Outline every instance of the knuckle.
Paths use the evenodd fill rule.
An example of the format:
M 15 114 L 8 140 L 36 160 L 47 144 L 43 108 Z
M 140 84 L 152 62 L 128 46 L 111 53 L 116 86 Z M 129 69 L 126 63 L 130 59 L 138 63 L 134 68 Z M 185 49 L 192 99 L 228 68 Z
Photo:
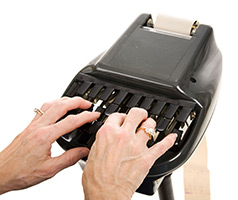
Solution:
M 132 131 L 127 129 L 128 128 L 122 127 L 121 127 L 119 131 L 119 134 L 124 135 L 126 135 L 130 132 Z M 130 122 L 129 121 L 129 123 L 130 123 Z
M 149 170 L 151 167 L 153 163 L 149 160 L 148 161 L 148 157 L 147 156 L 143 156 L 142 158 L 142 162 L 144 166 L 144 169 Z
M 86 101 L 86 100 L 79 96 L 75 96 L 70 99 L 75 99 L 82 100 Z
M 96 135 L 94 144 L 97 142 L 99 142 L 103 140 L 106 140 L 104 139 L 108 137 L 107 136 L 106 132 L 101 129 L 97 132 L 97 134 Z
M 47 138 L 46 134 L 48 133 L 48 129 L 44 127 L 42 128 L 40 128 L 35 131 L 34 138 L 39 142 L 43 141 L 41 142 L 43 142 L 47 140 Z
M 100 132 L 111 132 L 115 129 L 114 128 L 113 124 L 107 123 L 108 124 L 104 124 L 100 129 Z
M 25 130 L 26 133 L 29 134 L 35 131 L 38 127 L 39 126 L 35 123 L 31 123 Z
M 160 150 L 163 151 L 164 151 L 165 147 L 165 145 L 166 144 L 162 143 L 160 145 Z
M 58 109 L 63 107 L 65 103 L 61 100 L 60 100 L 54 103 L 54 105 L 55 108 L 59 108 Z
M 147 118 L 148 114 L 146 110 L 142 108 L 135 107 L 131 109 L 131 111 L 132 113 L 137 115 L 141 115 L 145 118 Z
M 45 179 L 47 179 L 51 178 L 57 173 L 56 169 L 52 166 L 53 167 L 45 167 L 41 169 L 39 169 L 36 173 L 41 177 Z
M 122 141 L 129 144 L 130 145 L 135 145 L 134 142 L 133 138 L 133 134 L 130 134 L 128 130 L 123 128 L 119 130 L 115 136 L 116 136 L 118 141 Z
M 71 124 L 75 124 L 78 120 L 77 115 L 69 115 L 65 118 L 67 118 L 67 121 Z
M 113 139 L 111 138 L 115 136 L 115 134 L 114 134 L 116 130 L 115 129 L 113 125 L 114 124 L 104 124 L 98 131 L 96 135 L 96 138 L 108 138 Z
M 161 155 L 165 153 L 167 150 L 167 146 L 162 142 L 161 144 L 160 142 L 159 151 Z
M 66 114 L 67 111 L 65 107 L 66 104 L 64 103 L 65 101 L 60 100 L 55 102 L 54 102 L 51 107 L 53 111 L 59 115 L 63 115 Z
M 101 128 L 100 128 L 96 134 L 96 139 L 101 138 L 105 136 L 105 132 L 103 127 Z
M 107 122 L 111 121 L 112 119 L 116 119 L 123 120 L 126 115 L 125 113 L 119 113 L 118 112 L 110 114 L 107 120 Z
M 117 112 L 115 113 L 110 114 L 108 118 L 117 117 L 121 117 L 122 114 L 121 114 Z
M 70 97 L 64 96 L 60 99 L 62 100 L 66 100 L 70 99 Z
M 53 104 L 51 102 L 47 102 L 43 104 L 41 108 L 41 110 L 46 110 Z
M 132 118 L 128 118 L 127 117 L 126 122 L 130 127 L 134 125 L 135 123 L 134 119 Z M 127 131 L 128 131 L 128 130 L 127 129 Z
M 86 102 L 86 104 L 90 102 L 90 101 L 87 100 L 79 96 L 75 96 L 71 98 L 71 100 L 76 102 L 80 104 L 85 104 Z
M 156 121 L 154 119 L 150 118 L 148 118 L 148 120 L 151 126 L 154 127 L 156 126 Z
M 24 138 L 23 144 L 29 147 L 30 148 L 35 145 L 42 145 L 46 143 L 47 143 L 48 139 L 48 131 L 47 129 L 43 127 L 44 128 L 39 128 L 28 135 Z
M 92 112 L 88 111 L 84 111 L 79 114 L 86 116 L 87 117 L 91 116 Z

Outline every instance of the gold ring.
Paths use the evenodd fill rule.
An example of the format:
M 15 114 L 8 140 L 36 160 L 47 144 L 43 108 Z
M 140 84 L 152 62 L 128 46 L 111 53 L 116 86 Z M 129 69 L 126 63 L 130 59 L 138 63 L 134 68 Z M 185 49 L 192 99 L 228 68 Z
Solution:
M 159 132 L 152 128 L 147 128 L 141 127 L 137 129 L 137 132 L 141 130 L 143 130 L 146 135 L 149 136 L 150 141 L 153 137 L 154 142 L 156 140 L 159 134 Z
M 37 108 L 36 109 L 35 107 L 34 112 L 42 116 L 44 113 L 43 111 Z

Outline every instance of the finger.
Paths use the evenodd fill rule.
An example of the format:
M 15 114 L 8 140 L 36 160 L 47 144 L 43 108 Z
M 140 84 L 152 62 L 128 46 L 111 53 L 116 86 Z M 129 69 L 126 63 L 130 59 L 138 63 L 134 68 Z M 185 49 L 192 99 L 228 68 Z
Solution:
M 149 153 L 148 157 L 149 161 L 153 162 L 153 163 L 169 149 L 173 146 L 177 137 L 177 134 L 173 134 L 173 133 L 167 136 L 161 141 L 157 143 L 150 148 L 148 152 L 149 152 Z
M 87 101 L 80 97 L 75 97 L 67 99 L 62 100 L 62 99 L 53 103 L 47 111 L 39 119 L 39 123 L 43 125 L 49 125 L 54 123 L 68 112 L 68 111 L 79 108 L 83 109 L 87 109 L 91 106 L 91 102 Z
M 63 101 L 68 100 L 71 98 L 69 97 L 63 96 L 65 97 L 59 98 L 61 99 L 54 100 L 50 102 L 44 103 L 41 107 L 40 109 L 44 114 L 51 106 L 59 101 Z M 35 121 L 41 117 L 42 116 L 36 113 L 35 117 L 33 118 L 32 122 Z
M 45 103 L 41 106 L 40 110 L 44 113 L 51 107 L 54 102 L 59 101 L 59 100 L 60 99 L 49 102 Z M 33 122 L 40 118 L 42 116 L 40 114 L 36 113 L 35 116 L 32 121 Z
M 58 139 L 61 136 L 72 131 L 81 126 L 85 124 L 93 121 L 97 119 L 100 115 L 100 113 L 98 112 L 93 112 L 85 111 L 77 115 L 70 115 L 55 124 L 54 124 L 49 127 L 53 130 L 49 131 L 50 133 L 49 137 L 51 138 L 50 140 L 52 143 Z
M 123 123 L 126 117 L 126 114 L 120 113 L 114 113 L 110 115 L 109 116 L 105 122 L 104 124 L 112 124 L 114 126 L 120 127 Z
M 79 161 L 81 159 L 85 157 L 89 154 L 89 149 L 88 149 L 84 147 L 80 147 L 78 148 L 74 148 L 69 150 L 65 152 L 61 155 L 52 159 L 54 169 L 55 173 L 54 171 L 55 174 L 60 171 L 68 167 L 73 165 Z
M 136 134 L 138 139 L 138 140 L 142 141 L 140 142 L 147 144 L 145 143 L 149 140 L 149 136 L 145 133 L 145 130 L 139 130 L 139 132 L 138 130 Z M 149 118 L 141 124 L 141 128 L 150 128 L 155 129 L 156 123 L 152 118 Z
M 143 121 L 147 118 L 148 114 L 146 110 L 139 108 L 132 108 L 129 112 L 125 119 L 125 120 L 122 126 L 124 128 L 127 130 L 132 130 L 134 133 L 136 129 L 142 121 Z

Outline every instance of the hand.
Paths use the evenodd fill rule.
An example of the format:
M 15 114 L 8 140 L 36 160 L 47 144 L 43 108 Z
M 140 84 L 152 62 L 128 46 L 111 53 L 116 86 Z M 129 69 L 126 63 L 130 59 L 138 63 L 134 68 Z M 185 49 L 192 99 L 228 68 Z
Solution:
M 110 199 L 119 200 L 130 199 L 136 190 L 143 181 L 155 161 L 169 149 L 174 143 L 176 139 L 176 134 L 171 134 L 158 143 L 149 148 L 146 145 L 149 138 L 144 132 L 144 130 L 141 130 L 135 133 L 138 126 L 149 128 L 155 128 L 156 122 L 150 118 L 147 119 L 147 113 L 145 110 L 138 108 L 134 108 L 129 111 L 128 115 L 116 113 L 109 116 L 105 123 L 98 132 L 96 136 L 96 139 L 89 154 L 83 174 L 82 181 L 86 200 L 102 199 L 105 200 Z
M 70 110 L 78 108 L 86 109 L 90 107 L 91 103 L 79 97 L 72 98 L 64 97 L 64 98 L 44 104 L 41 109 L 44 113 L 42 116 L 37 114 L 27 128 L 13 140 L 9 146 L 0 153 L 0 194 L 13 190 L 23 189 L 39 183 L 52 177 L 61 170 L 74 164 L 83 157 L 87 156 L 89 151 L 87 148 L 75 148 L 68 151 L 57 157 L 51 158 L 51 145 L 61 136 L 81 126 L 86 123 L 96 120 L 100 114 L 95 112 L 83 112 L 77 115 L 71 115 L 58 122 L 56 122 Z

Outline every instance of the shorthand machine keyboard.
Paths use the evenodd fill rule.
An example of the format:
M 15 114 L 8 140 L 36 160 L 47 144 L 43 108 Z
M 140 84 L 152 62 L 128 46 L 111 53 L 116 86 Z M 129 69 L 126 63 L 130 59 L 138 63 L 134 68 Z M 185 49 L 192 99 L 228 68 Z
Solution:
M 148 143 L 148 147 L 163 139 L 167 135 L 172 132 L 178 134 L 178 136 L 174 146 L 171 150 L 175 150 L 181 146 L 186 138 L 186 136 L 189 132 L 190 127 L 194 119 L 196 118 L 195 104 L 196 103 L 184 100 L 172 99 L 161 96 L 155 96 L 155 95 L 120 86 L 102 82 L 96 79 L 90 78 L 84 75 L 81 75 L 72 83 L 70 88 L 65 92 L 65 96 L 79 96 L 93 103 L 89 111 L 96 111 L 101 113 L 99 119 L 63 136 L 63 138 L 71 144 L 71 148 L 80 146 L 84 146 L 91 148 L 98 130 L 103 124 L 109 115 L 115 112 L 124 113 L 128 113 L 129 110 L 134 107 L 138 107 L 147 110 L 149 117 L 153 118 L 156 122 L 156 130 L 158 134 L 158 138 L 151 139 Z M 69 112 L 67 115 L 81 113 L 82 109 L 77 109 Z

